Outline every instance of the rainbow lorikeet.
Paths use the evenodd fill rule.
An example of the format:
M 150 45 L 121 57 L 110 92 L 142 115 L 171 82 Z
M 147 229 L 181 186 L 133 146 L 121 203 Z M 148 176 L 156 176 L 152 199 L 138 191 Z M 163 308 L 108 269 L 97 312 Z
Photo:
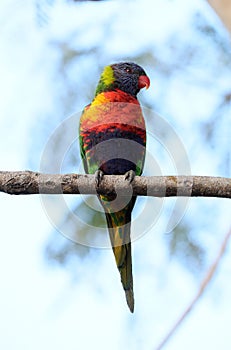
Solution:
M 85 172 L 89 174 L 95 174 L 97 186 L 101 180 L 104 174 L 125 175 L 125 181 L 131 182 L 135 175 L 141 175 L 143 168 L 145 156 L 146 136 L 145 123 L 140 105 L 137 99 L 137 93 L 144 87 L 148 88 L 151 83 L 145 72 L 140 66 L 134 63 L 122 62 L 106 66 L 103 71 L 96 89 L 95 96 L 92 102 L 84 108 L 80 121 L 80 146 Z M 132 313 L 134 310 L 134 304 L 131 249 L 130 233 L 131 219 L 131 213 L 137 197 L 133 197 L 106 195 L 98 195 L 99 199 L 104 209 L 112 247 L 118 269 L 120 273 L 122 285 L 125 291 L 127 303 Z

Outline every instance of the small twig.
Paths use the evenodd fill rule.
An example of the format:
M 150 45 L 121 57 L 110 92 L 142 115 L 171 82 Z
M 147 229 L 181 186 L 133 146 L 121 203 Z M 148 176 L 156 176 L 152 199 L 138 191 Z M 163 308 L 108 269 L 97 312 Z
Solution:
M 142 196 L 167 197 L 176 196 L 193 197 L 197 196 L 208 197 L 231 198 L 231 179 L 219 177 L 199 176 L 136 176 L 130 185 L 128 181 L 124 181 L 124 175 L 105 175 L 100 185 L 97 189 L 97 193 L 102 194 L 113 194 L 120 193 L 120 195 L 126 195 L 130 194 Z M 63 174 L 44 174 L 36 172 L 26 171 L 11 172 L 5 171 L 0 171 L 0 192 L 17 195 L 30 194 L 96 194 L 95 175 Z
M 222 243 L 218 254 L 215 260 L 210 267 L 205 276 L 196 295 L 190 303 L 186 309 L 162 341 L 155 350 L 161 350 L 167 343 L 174 334 L 179 326 L 181 325 L 184 320 L 189 314 L 195 306 L 204 292 L 207 287 L 208 287 L 209 283 L 213 277 L 223 256 L 228 244 L 229 240 L 231 236 L 231 228 L 226 235 Z

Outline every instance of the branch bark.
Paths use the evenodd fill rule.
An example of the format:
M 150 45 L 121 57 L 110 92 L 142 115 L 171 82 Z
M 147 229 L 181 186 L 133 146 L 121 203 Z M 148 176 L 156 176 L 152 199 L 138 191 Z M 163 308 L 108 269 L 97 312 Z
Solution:
M 231 198 L 231 179 L 219 177 L 197 176 L 152 176 L 148 177 L 142 176 L 136 176 L 131 185 L 124 179 L 124 176 L 112 175 L 105 175 L 100 185 L 96 190 L 94 175 L 64 174 L 45 174 L 29 171 L 17 171 L 13 172 L 5 171 L 0 171 L 0 192 L 17 195 L 28 194 L 96 194 L 96 192 L 100 194 L 113 194 L 118 193 L 121 195 L 129 195 L 133 190 L 133 195 L 161 197 L 182 196 L 186 197 L 197 196 L 208 197 Z
M 210 4 L 221 19 L 231 34 L 231 5 L 230 0 L 207 0 L 209 4 Z

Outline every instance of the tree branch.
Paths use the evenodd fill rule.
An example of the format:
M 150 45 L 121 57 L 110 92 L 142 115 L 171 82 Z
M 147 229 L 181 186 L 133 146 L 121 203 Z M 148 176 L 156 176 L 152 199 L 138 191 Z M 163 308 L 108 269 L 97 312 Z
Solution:
M 226 235 L 222 243 L 219 251 L 218 254 L 213 262 L 209 268 L 203 280 L 202 281 L 198 291 L 196 295 L 183 313 L 172 328 L 168 333 L 163 340 L 156 349 L 156 350 L 160 350 L 164 348 L 164 347 L 170 339 L 175 333 L 176 331 L 195 306 L 205 291 L 213 277 L 223 257 L 231 236 L 231 228 Z
M 231 179 L 219 177 L 197 176 L 152 176 L 148 177 L 142 176 L 136 176 L 131 185 L 124 179 L 124 176 L 110 175 L 105 175 L 100 185 L 97 189 L 97 193 L 102 194 L 111 194 L 118 193 L 121 195 L 127 195 L 131 193 L 131 186 L 135 195 L 160 197 L 183 196 L 189 197 L 192 196 L 231 198 Z M 10 194 L 20 195 L 24 194 L 85 194 L 96 194 L 95 180 L 94 175 L 64 174 L 45 174 L 29 171 L 20 171 L 16 172 L 0 171 L 0 192 L 4 192 Z

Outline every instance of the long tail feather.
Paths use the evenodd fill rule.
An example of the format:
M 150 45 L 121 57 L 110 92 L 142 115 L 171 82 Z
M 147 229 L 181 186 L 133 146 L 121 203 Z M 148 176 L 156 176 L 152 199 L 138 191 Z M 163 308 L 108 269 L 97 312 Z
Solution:
M 106 212 L 106 216 L 110 237 L 112 247 L 116 262 L 121 278 L 121 282 L 125 291 L 126 299 L 129 308 L 131 312 L 134 312 L 134 300 L 133 287 L 132 264 L 131 245 L 130 238 L 131 212 L 135 202 L 134 198 L 124 209 L 116 213 L 112 213 Z

